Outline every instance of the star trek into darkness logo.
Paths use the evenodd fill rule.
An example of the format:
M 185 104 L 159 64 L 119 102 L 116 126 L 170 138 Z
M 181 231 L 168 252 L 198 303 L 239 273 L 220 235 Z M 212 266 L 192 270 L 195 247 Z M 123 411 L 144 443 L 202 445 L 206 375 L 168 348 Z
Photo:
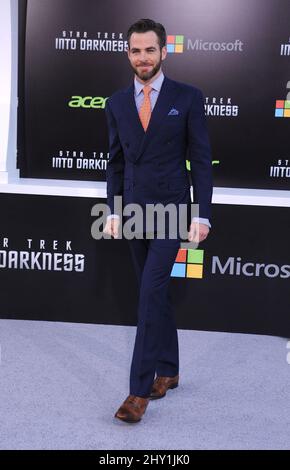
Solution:
M 290 54 L 290 36 L 289 39 L 288 43 L 284 43 L 283 45 L 283 42 L 280 46 L 280 55 L 283 56 L 288 56 L 289 58 Z
M 127 40 L 124 39 L 124 33 L 120 32 L 98 32 L 90 35 L 87 31 L 69 31 L 63 30 L 60 35 L 61 36 L 55 38 L 55 49 L 59 51 L 71 51 L 94 52 L 110 52 L 117 53 L 126 51 L 128 48 Z
M 207 116 L 220 117 L 237 117 L 239 114 L 239 105 L 232 103 L 232 97 L 205 97 L 205 112 Z
M 94 151 L 90 153 L 88 152 L 73 150 L 65 150 L 61 149 L 56 152 L 56 154 L 51 156 L 51 167 L 54 169 L 60 169 L 87 170 L 101 170 L 105 171 L 107 167 L 107 163 L 109 159 L 109 152 L 96 152 Z
M 0 261 L 0 269 L 6 269 L 23 270 L 73 272 L 79 273 L 85 271 L 85 255 L 83 254 L 74 252 L 72 245 L 72 241 L 62 241 L 56 240 L 48 241 L 44 239 L 27 238 L 23 240 L 23 249 L 15 249 L 15 244 L 7 237 L 1 238 Z
M 276 164 L 270 166 L 269 175 L 271 178 L 282 179 L 286 179 L 290 178 L 290 158 L 286 159 L 285 158 L 283 159 L 278 159 Z

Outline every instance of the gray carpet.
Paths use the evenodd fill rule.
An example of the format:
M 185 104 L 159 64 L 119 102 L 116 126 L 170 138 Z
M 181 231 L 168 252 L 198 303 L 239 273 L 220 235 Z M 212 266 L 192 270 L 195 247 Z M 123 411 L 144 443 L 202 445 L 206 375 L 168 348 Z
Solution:
M 0 320 L 1 363 L 0 368 L 0 449 L 162 449 L 290 449 L 290 366 L 287 361 L 287 340 L 277 337 L 179 330 L 181 386 L 174 390 L 170 390 L 165 398 L 150 402 L 143 420 L 137 424 L 126 424 L 113 418 L 114 413 L 128 394 L 128 376 L 135 332 L 134 327 L 7 320 Z

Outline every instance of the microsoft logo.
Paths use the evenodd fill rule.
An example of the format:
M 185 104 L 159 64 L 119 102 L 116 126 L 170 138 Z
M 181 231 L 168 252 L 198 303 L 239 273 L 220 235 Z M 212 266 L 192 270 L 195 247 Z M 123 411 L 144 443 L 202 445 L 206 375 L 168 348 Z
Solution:
M 181 53 L 183 52 L 184 36 L 182 35 L 168 35 L 167 38 L 167 52 L 170 53 Z
M 290 100 L 276 100 L 275 117 L 290 117 Z
M 178 252 L 177 256 L 171 272 L 171 277 L 182 277 L 202 279 L 203 275 L 204 250 L 196 249 L 184 249 L 180 248 Z

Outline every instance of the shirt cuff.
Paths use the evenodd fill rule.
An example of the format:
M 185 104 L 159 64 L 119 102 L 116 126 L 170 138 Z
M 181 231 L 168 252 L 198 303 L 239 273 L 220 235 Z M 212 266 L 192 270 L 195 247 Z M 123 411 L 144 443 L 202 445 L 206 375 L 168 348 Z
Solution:
M 116 214 L 111 214 L 107 216 L 107 220 L 116 219 L 120 219 L 120 216 Z
M 193 217 L 192 220 L 192 222 L 198 222 L 198 223 L 207 225 L 210 229 L 211 227 L 211 223 L 210 225 L 209 219 L 205 218 Z

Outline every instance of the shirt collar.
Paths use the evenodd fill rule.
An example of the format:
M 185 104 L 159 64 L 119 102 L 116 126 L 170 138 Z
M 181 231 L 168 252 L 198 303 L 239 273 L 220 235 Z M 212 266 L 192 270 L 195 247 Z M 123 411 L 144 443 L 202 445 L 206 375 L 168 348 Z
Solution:
M 150 85 L 153 89 L 159 93 L 164 79 L 164 75 L 162 71 L 161 72 L 161 73 Z M 138 96 L 142 91 L 144 87 L 144 84 L 140 83 L 136 78 L 134 80 L 135 96 Z

